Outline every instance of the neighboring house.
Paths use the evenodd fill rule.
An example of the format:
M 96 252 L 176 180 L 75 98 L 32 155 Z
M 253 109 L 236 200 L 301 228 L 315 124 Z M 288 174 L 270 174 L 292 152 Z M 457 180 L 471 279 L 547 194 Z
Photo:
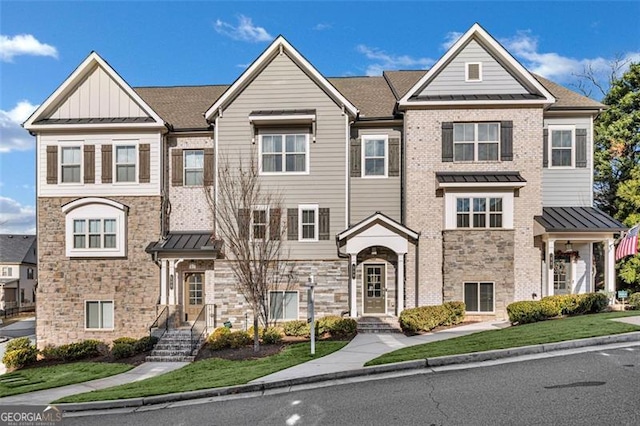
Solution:
M 37 274 L 37 241 L 35 235 L 24 235 L 0 234 L 0 310 L 4 311 L 11 308 L 32 308 L 36 300 Z
M 23 125 L 37 137 L 39 278 L 38 345 L 90 338 L 109 340 L 124 335 L 144 335 L 163 307 L 169 307 L 176 323 L 194 320 L 206 304 L 216 304 L 215 318 L 241 327 L 250 311 L 235 287 L 229 259 L 224 258 L 224 242 L 216 239 L 214 219 L 203 192 L 208 187 L 218 199 L 217 171 L 222 160 L 233 164 L 256 155 L 263 187 L 283 195 L 283 207 L 256 206 L 251 213 L 251 238 L 270 238 L 286 230 L 286 248 L 294 268 L 295 286 L 268 294 L 272 317 L 282 320 L 307 318 L 304 284 L 311 273 L 316 276 L 316 306 L 317 314 L 398 315 L 404 308 L 453 300 L 466 301 L 468 314 L 479 319 L 503 318 L 508 303 L 556 294 L 593 291 L 593 243 L 604 243 L 606 289 L 614 289 L 613 240 L 623 226 L 592 206 L 593 119 L 605 106 L 530 73 L 478 25 L 474 25 L 429 71 L 389 71 L 378 77 L 326 78 L 282 37 L 278 37 L 232 85 L 132 88 L 97 54 L 93 52 Z

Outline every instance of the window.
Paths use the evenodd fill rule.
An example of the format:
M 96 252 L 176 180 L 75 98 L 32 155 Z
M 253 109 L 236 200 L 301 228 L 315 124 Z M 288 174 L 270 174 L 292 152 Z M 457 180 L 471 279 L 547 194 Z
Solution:
M 32 268 L 28 268 L 27 271 L 27 279 L 34 279 L 34 269 Z
M 90 329 L 113 329 L 114 325 L 114 316 L 113 301 L 85 301 L 85 328 Z
M 261 173 L 304 173 L 308 172 L 308 134 L 266 134 L 260 136 L 261 150 Z
M 184 150 L 184 186 L 199 186 L 203 185 L 204 173 L 204 150 Z
M 363 143 L 364 147 L 363 152 L 363 162 L 364 166 L 362 170 L 363 177 L 386 177 L 388 164 L 387 161 L 387 140 L 386 136 L 363 136 Z
M 453 127 L 454 161 L 497 161 L 499 157 L 499 138 L 500 128 L 499 123 L 454 123 Z
M 494 312 L 494 284 L 490 282 L 464 282 L 464 299 L 467 312 Z
M 116 146 L 116 159 L 115 163 L 116 173 L 116 182 L 136 182 L 136 146 L 132 145 L 133 146 Z
M 482 62 L 476 63 L 465 63 L 465 81 L 470 82 L 475 82 L 482 81 Z
M 553 128 L 549 128 L 551 139 L 550 153 L 551 157 L 551 167 L 573 167 L 574 151 L 575 140 L 573 127 L 559 127 Z
M 251 228 L 252 232 L 251 236 L 253 240 L 262 240 L 266 239 L 267 234 L 268 218 L 268 208 L 256 208 L 252 211 L 251 224 Z
M 1 269 L 2 274 L 0 274 L 4 277 L 11 277 L 12 275 L 12 267 L 2 267 L 2 271 Z
M 61 183 L 81 183 L 81 160 L 82 156 L 80 147 L 61 147 Z
M 298 293 L 295 291 L 269 291 L 269 307 L 270 319 L 275 320 L 294 320 L 298 319 Z
M 503 202 L 502 198 L 496 197 L 490 197 L 486 198 L 457 198 L 456 203 L 456 228 L 503 228 L 503 223 L 502 217 L 503 213 Z
M 318 241 L 318 205 L 300 205 L 298 214 L 299 222 L 299 235 L 298 237 L 299 241 Z
M 116 219 L 74 219 L 73 224 L 73 248 L 76 249 L 116 249 Z

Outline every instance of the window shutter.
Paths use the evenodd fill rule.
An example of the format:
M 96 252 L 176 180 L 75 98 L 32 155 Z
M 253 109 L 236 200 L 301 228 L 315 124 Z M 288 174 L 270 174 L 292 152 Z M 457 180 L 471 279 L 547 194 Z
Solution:
M 112 183 L 112 171 L 113 167 L 112 150 L 112 145 L 102 145 L 101 150 L 102 148 L 102 175 L 101 179 L 102 183 Z
M 139 150 L 139 183 L 150 183 L 150 144 L 140 144 L 138 148 Z
M 183 186 L 183 149 L 172 149 L 172 186 Z
M 350 176 L 353 177 L 361 177 L 361 142 L 359 138 L 351 139 L 350 144 Z
M 442 162 L 453 162 L 453 122 L 442 122 Z
M 388 143 L 389 158 L 388 161 L 388 176 L 395 177 L 399 176 L 400 168 L 400 138 L 389 138 Z
M 330 208 L 319 208 L 319 240 L 330 240 Z
M 249 238 L 249 232 L 251 223 L 250 218 L 250 213 L 251 213 L 249 209 L 238 209 L 238 233 L 241 238 L 245 240 Z
M 215 165 L 214 160 L 214 148 L 205 148 L 204 151 L 204 170 L 203 174 L 204 174 L 203 180 L 204 182 L 204 186 L 214 186 L 214 169 Z
M 587 129 L 576 129 L 576 167 L 583 168 L 587 167 Z
M 269 212 L 269 239 L 274 240 L 280 240 L 281 226 L 281 210 L 278 208 L 272 208 Z
M 500 157 L 502 161 L 513 161 L 513 121 L 501 121 L 501 155 Z
M 95 145 L 83 145 L 84 178 L 84 183 L 95 183 Z
M 58 179 L 57 177 L 58 173 L 58 146 L 46 146 L 47 160 L 47 184 L 58 184 Z
M 287 240 L 298 240 L 298 208 L 289 208 L 287 212 Z
M 543 167 L 548 167 L 548 154 L 549 144 L 548 129 L 544 129 L 543 132 Z

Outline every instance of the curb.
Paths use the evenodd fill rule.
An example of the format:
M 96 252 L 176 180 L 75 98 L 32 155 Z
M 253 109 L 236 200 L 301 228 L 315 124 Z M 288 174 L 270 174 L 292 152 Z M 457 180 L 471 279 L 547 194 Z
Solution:
M 457 355 L 444 356 L 375 366 L 305 377 L 283 380 L 200 390 L 147 397 L 118 400 L 55 404 L 64 412 L 75 412 L 114 409 L 115 408 L 132 408 L 151 405 L 164 404 L 187 400 L 225 396 L 246 393 L 261 393 L 271 389 L 277 389 L 320 382 L 381 374 L 400 371 L 426 369 L 451 365 L 471 363 L 515 357 L 591 346 L 598 346 L 616 343 L 635 342 L 640 341 L 640 332 L 628 333 L 552 343 Z

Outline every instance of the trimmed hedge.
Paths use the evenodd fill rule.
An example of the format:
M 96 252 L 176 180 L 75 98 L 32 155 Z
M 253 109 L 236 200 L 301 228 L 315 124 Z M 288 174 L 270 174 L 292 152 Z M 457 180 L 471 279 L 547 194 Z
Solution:
M 328 335 L 334 339 L 347 339 L 352 337 L 356 334 L 357 326 L 357 321 L 352 318 L 348 318 L 337 316 L 327 316 L 316 319 L 316 336 Z M 286 336 L 305 337 L 310 337 L 310 324 L 303 320 L 286 321 L 283 325 L 283 329 Z
M 218 350 L 230 348 L 236 349 L 245 346 L 247 346 L 253 343 L 253 337 L 248 332 L 240 330 L 238 331 L 232 331 L 225 327 L 219 327 L 208 337 L 208 342 L 212 350 Z
M 120 341 L 122 342 L 114 342 L 114 343 L 111 349 L 111 355 L 116 359 L 128 358 L 136 354 L 134 344 Z M 136 341 L 135 339 L 132 340 Z
M 640 292 L 636 292 L 636 293 L 631 294 L 629 298 L 629 305 L 633 307 L 634 309 L 639 310 L 640 310 Z
M 286 336 L 305 337 L 310 336 L 310 324 L 303 320 L 293 320 L 295 321 L 290 321 L 283 323 L 283 329 Z
M 117 359 L 127 358 L 144 352 L 150 351 L 157 342 L 158 338 L 154 336 L 144 336 L 143 338 L 137 339 L 129 337 L 122 337 L 114 340 L 111 350 L 111 355 Z
M 19 338 L 11 339 L 7 344 L 5 350 L 5 352 L 7 352 L 20 349 L 28 349 L 32 346 L 31 340 L 27 337 L 21 337 Z
M 262 336 L 262 340 L 264 344 L 276 344 L 282 342 L 283 335 L 280 329 L 275 327 L 269 327 L 263 330 Z
M 466 310 L 466 305 L 462 302 L 448 302 L 442 305 L 428 306 L 406 309 L 400 313 L 399 321 L 401 328 L 405 333 L 414 334 L 421 332 L 426 332 L 443 325 L 451 325 L 460 323 L 464 318 Z
M 564 315 L 579 315 L 599 312 L 605 309 L 608 303 L 608 299 L 605 293 L 586 293 L 584 294 L 558 295 L 545 297 L 539 301 L 521 301 L 512 303 L 507 306 L 507 311 L 511 324 L 523 324 L 536 322 Z
M 35 363 L 37 359 L 38 351 L 35 346 L 31 346 L 27 348 L 21 348 L 8 351 L 3 355 L 2 361 L 7 369 L 12 370 L 19 369 L 28 365 Z
M 91 339 L 64 345 L 56 347 L 51 346 L 45 347 L 42 351 L 43 356 L 47 359 L 57 360 L 61 360 L 66 362 L 95 357 L 107 352 L 107 347 L 102 341 Z

